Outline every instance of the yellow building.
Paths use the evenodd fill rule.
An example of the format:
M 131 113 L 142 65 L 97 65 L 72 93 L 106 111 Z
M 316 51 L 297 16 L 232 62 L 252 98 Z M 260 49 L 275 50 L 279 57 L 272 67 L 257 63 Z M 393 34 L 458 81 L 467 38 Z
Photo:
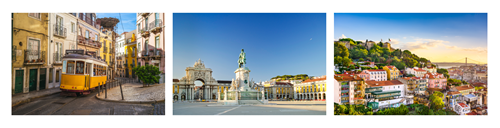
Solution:
M 113 35 L 113 31 L 109 31 L 109 30 L 104 29 L 99 33 L 100 35 L 100 41 L 102 45 L 102 46 L 100 49 L 100 55 L 99 55 L 107 64 L 109 68 L 108 69 L 107 74 L 108 78 L 111 78 L 113 68 L 112 63 L 114 59 L 113 55 L 114 55 L 112 44 Z
M 48 51 L 47 53 L 48 45 L 48 13 L 13 13 L 12 16 L 12 64 L 12 94 L 19 93 L 26 93 L 33 91 L 45 89 L 48 82 L 47 80 L 49 76 L 47 68 L 49 68 L 47 65 Z
M 124 62 L 125 70 L 126 73 L 124 77 L 135 78 L 135 72 L 132 71 L 133 67 L 139 66 L 137 64 L 137 45 L 135 37 L 136 31 L 137 30 L 134 30 L 126 34 L 126 40 L 124 48 L 125 52 L 125 64 Z
M 302 82 L 294 85 L 294 99 L 299 100 L 325 100 L 326 98 L 326 76 L 324 76 L 317 78 L 313 79 L 309 79 Z
M 400 71 L 394 66 L 384 66 L 383 69 L 384 70 L 387 72 L 387 79 L 390 80 L 397 80 L 397 77 L 398 79 L 400 75 Z

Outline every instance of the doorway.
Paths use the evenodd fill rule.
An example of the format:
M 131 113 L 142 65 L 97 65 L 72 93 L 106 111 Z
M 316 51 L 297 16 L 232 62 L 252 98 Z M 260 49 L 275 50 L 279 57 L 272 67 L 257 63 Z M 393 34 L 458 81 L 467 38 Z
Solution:
M 36 85 L 37 83 L 37 69 L 30 69 L 29 72 L 29 91 L 33 91 L 37 89 Z
M 15 73 L 15 88 L 14 93 L 19 93 L 23 92 L 24 74 L 24 70 L 16 70 Z

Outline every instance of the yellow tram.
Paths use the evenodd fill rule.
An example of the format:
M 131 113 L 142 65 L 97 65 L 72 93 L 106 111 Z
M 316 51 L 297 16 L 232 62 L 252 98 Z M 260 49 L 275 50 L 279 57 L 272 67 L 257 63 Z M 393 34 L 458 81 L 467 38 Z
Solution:
M 106 83 L 107 78 L 106 73 L 108 67 L 105 61 L 94 58 L 92 56 L 79 54 L 68 54 L 62 58 L 63 64 L 63 68 L 62 72 L 60 88 L 62 92 L 61 95 L 83 95 L 88 94 L 97 87 Z

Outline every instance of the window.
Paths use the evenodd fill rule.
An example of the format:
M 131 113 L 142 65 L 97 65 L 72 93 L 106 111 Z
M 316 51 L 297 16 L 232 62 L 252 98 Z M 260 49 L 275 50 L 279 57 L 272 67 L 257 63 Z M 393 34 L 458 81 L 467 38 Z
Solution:
M 96 33 L 95 37 L 95 41 L 99 41 L 98 35 Z
M 40 40 L 34 39 L 29 39 L 29 42 L 27 48 L 28 52 L 27 54 L 28 56 L 28 60 L 35 60 L 40 58 L 39 56 L 40 44 Z
M 159 48 L 160 46 L 159 41 L 160 43 L 160 36 L 157 36 L 155 42 L 155 48 Z
M 75 61 L 68 61 L 67 64 L 67 70 L 66 68 L 67 73 L 65 74 L 74 74 L 75 72 Z
M 141 50 L 141 43 L 139 42 L 137 42 L 139 50 L 138 48 L 138 52 L 142 51 Z
M 90 35 L 89 36 L 89 31 L 87 29 L 86 31 L 85 35 L 86 33 L 85 38 L 87 38 L 88 39 Z
M 146 32 L 148 29 L 148 23 L 147 25 L 148 21 L 148 18 L 146 16 L 145 20 L 145 24 Z
M 159 27 L 159 21 L 160 17 L 159 13 L 155 13 L 155 19 L 156 17 L 155 23 L 155 27 Z
M 41 19 L 40 13 L 28 13 L 28 16 L 39 20 Z
M 63 25 L 64 25 L 63 21 L 64 21 L 62 17 L 58 16 L 56 18 L 56 28 L 55 26 L 56 30 L 56 34 L 61 35 L 63 35 Z
M 76 73 L 74 74 L 84 74 L 84 72 L 85 62 L 81 61 L 77 61 L 76 64 Z
M 75 31 L 75 23 L 72 22 L 71 25 L 71 30 L 73 34 Z

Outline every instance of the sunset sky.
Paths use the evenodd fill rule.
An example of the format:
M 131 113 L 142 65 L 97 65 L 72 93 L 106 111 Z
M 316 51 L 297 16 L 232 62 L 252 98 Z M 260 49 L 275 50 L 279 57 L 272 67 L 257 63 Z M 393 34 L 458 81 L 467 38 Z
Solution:
M 334 13 L 334 34 L 335 40 L 345 37 L 364 42 L 366 39 L 378 42 L 382 39 L 385 43 L 390 37 L 393 48 L 407 49 L 421 57 L 425 57 L 433 62 L 456 62 L 460 59 L 462 63 L 465 57 L 469 57 L 469 62 L 487 64 L 487 13 Z

